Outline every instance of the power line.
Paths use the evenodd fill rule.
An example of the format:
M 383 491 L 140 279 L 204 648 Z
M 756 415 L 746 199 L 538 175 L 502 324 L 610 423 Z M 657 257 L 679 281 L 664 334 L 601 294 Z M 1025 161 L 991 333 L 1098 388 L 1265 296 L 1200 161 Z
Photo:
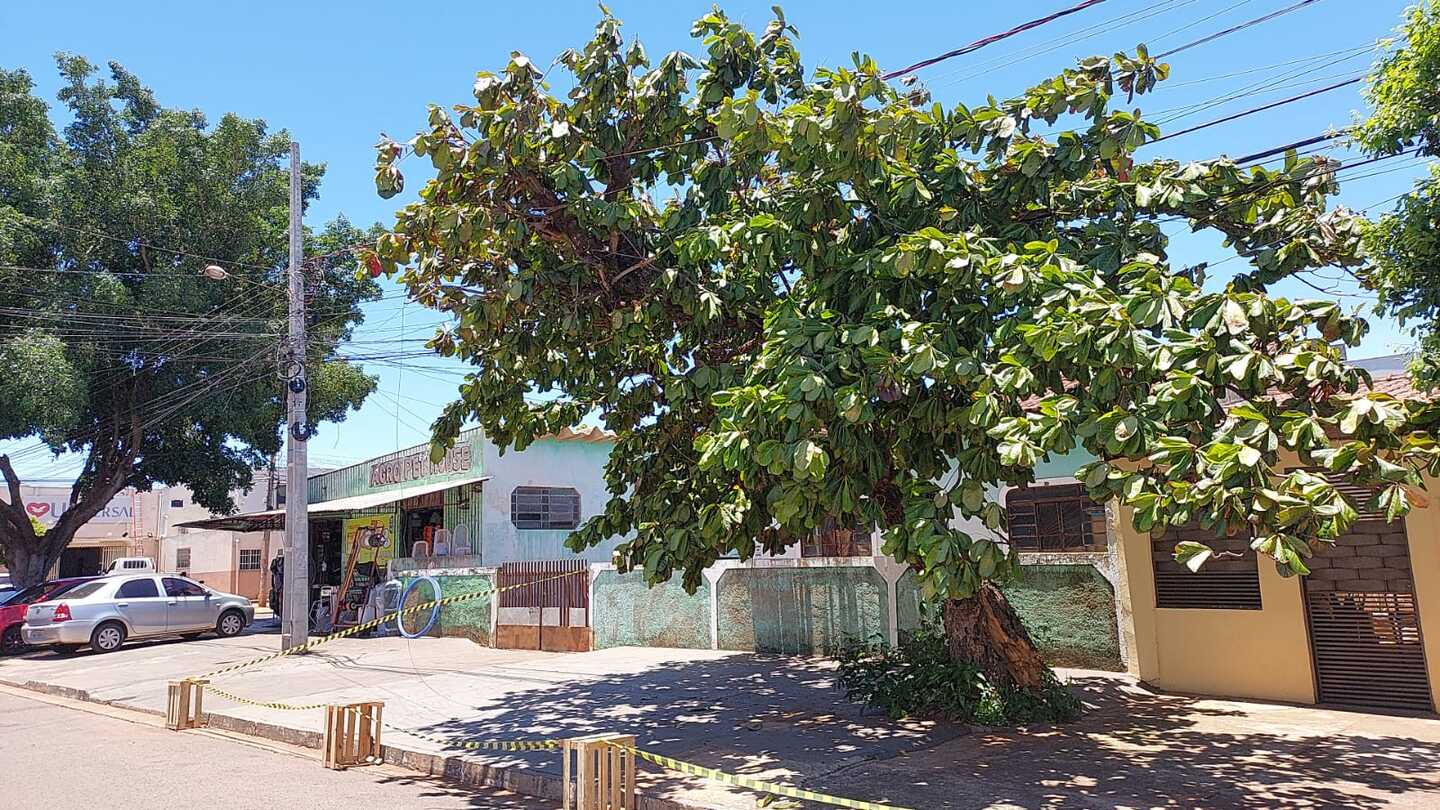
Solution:
M 1317 0 L 1302 0 L 1290 6 L 1231 27 L 1156 55 L 1154 59 L 1161 59 L 1215 40 L 1290 13 L 1319 1 Z
M 960 68 L 940 76 L 937 80 L 939 86 L 948 86 L 990 73 L 1095 37 L 1195 3 L 1200 0 L 1165 0 L 1159 4 L 1118 16 L 1049 40 L 1028 48 L 1016 50 L 970 66 L 969 72 L 959 75 L 967 68 Z
M 1003 32 L 985 37 L 962 47 L 882 75 L 883 81 L 897 78 L 942 61 L 972 52 L 993 43 L 1041 26 L 1099 4 L 1106 0 L 1083 0 L 1078 4 L 1043 17 L 1023 23 Z
M 1351 85 L 1363 81 L 1364 76 L 1351 78 L 1304 93 L 1257 107 L 1252 108 L 1161 136 L 1144 145 L 1149 145 L 1243 118 Z

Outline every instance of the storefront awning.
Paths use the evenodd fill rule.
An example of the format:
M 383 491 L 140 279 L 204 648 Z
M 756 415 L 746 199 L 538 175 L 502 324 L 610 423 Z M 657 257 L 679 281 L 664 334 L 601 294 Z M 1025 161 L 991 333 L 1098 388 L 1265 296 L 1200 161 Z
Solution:
M 476 476 L 412 486 L 308 504 L 307 514 L 311 516 L 363 511 L 408 499 L 489 480 L 492 476 Z M 179 523 L 174 527 L 247 532 L 284 529 L 286 510 L 282 508 Z

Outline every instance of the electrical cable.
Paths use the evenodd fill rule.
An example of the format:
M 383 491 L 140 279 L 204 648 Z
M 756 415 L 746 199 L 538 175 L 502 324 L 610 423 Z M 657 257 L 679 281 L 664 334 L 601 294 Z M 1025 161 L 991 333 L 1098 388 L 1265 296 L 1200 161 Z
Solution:
M 915 63 L 900 69 L 883 74 L 881 78 L 888 81 L 908 74 L 923 68 L 979 49 L 995 42 L 1003 40 L 1105 2 L 1105 0 L 1083 0 L 1078 4 L 1043 17 L 1023 23 L 1003 32 L 984 37 L 960 48 Z
M 1231 27 L 1156 55 L 1154 59 L 1161 59 L 1215 40 L 1301 9 L 1314 3 L 1319 0 L 1301 0 L 1293 5 Z
M 1163 135 L 1141 146 L 1146 146 L 1243 118 L 1351 85 L 1355 84 L 1363 80 L 1363 76 L 1348 79 L 1264 105 L 1245 110 L 1220 118 Z

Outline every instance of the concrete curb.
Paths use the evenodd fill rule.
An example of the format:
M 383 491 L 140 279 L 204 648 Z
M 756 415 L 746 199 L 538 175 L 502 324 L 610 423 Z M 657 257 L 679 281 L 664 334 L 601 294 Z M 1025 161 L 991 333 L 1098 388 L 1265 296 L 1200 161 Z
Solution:
M 382 749 L 384 763 L 461 785 L 491 787 L 549 800 L 562 801 L 565 786 L 561 777 L 532 769 L 495 765 L 467 760 L 463 756 L 420 752 L 383 744 Z M 204 727 L 316 750 L 322 749 L 323 733 L 206 712 Z M 24 690 L 156 716 L 163 716 L 164 712 L 91 697 L 88 691 L 33 680 L 22 683 L 0 678 L 0 684 Z M 636 794 L 636 810 L 719 810 L 713 807 Z

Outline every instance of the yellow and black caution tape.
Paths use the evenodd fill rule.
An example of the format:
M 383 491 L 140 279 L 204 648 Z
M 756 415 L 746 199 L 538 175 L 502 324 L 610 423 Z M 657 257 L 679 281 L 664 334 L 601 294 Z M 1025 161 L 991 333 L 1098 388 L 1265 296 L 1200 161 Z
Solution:
M 498 739 L 450 741 L 435 737 L 418 731 L 402 728 L 389 723 L 382 723 L 386 728 L 437 744 L 448 747 L 472 750 L 527 751 L 546 750 L 558 750 L 561 746 L 561 740 L 555 739 L 525 740 L 496 740 Z
M 207 692 L 237 703 L 265 708 L 283 710 L 310 710 L 323 708 L 330 704 L 325 703 L 303 704 L 292 704 L 280 702 L 273 702 L 257 701 L 232 693 L 209 684 L 204 684 L 200 687 Z
M 664 768 L 709 779 L 715 781 L 775 795 L 859 810 L 907 810 L 897 806 L 834 796 L 780 784 L 748 778 L 666 757 L 628 746 L 621 746 L 636 756 Z
M 528 587 L 570 576 L 588 574 L 588 569 L 582 569 L 536 580 L 498 588 L 492 587 L 483 590 L 441 598 L 407 608 L 403 608 L 383 616 L 307 642 L 285 650 L 241 662 L 188 679 L 193 680 L 206 680 L 248 668 L 287 656 L 306 652 L 329 642 L 361 633 L 403 616 L 496 594 L 505 591 Z

